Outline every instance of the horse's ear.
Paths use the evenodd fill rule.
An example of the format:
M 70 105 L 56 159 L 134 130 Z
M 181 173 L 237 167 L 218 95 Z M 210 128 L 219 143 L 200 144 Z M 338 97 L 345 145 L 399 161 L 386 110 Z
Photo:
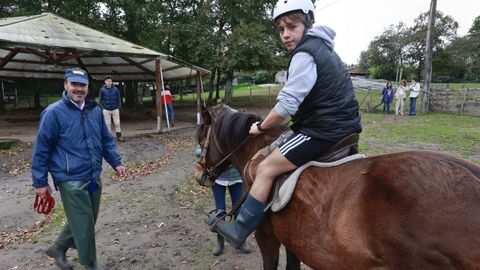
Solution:
M 205 125 L 209 125 L 212 124 L 213 120 L 213 118 L 210 111 L 205 107 L 202 106 L 202 110 L 201 114 L 203 122 Z

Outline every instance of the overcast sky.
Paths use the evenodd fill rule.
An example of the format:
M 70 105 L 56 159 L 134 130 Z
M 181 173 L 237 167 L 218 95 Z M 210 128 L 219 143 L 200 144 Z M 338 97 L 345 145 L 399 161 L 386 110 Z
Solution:
M 390 25 L 395 25 L 402 21 L 408 26 L 413 26 L 415 17 L 416 18 L 423 12 L 427 12 L 430 7 L 430 0 L 316 0 L 316 11 L 315 17 L 316 24 L 327 25 L 337 32 L 335 40 L 335 49 L 345 63 L 350 64 L 354 64 L 358 62 L 361 51 L 367 50 L 369 44 L 374 38 L 382 33 Z M 462 36 L 466 34 L 472 25 L 475 18 L 480 15 L 480 0 L 437 0 L 437 11 L 441 11 L 443 14 L 452 16 L 459 24 L 458 34 Z

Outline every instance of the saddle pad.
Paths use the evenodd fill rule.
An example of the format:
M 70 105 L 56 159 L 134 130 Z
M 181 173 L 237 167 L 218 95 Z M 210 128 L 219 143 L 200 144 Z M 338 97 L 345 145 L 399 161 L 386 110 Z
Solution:
M 279 179 L 275 181 L 274 186 L 275 193 L 273 198 L 269 205 L 273 212 L 277 212 L 283 209 L 287 204 L 291 198 L 297 182 L 299 175 L 306 169 L 311 166 L 320 167 L 334 167 L 354 160 L 366 158 L 364 154 L 355 154 L 333 162 L 325 162 L 311 161 L 299 167 L 294 171 L 286 178 Z

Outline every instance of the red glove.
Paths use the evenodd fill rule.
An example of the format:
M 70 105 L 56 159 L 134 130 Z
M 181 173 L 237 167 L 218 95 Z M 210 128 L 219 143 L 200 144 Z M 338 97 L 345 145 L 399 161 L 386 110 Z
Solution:
M 39 195 L 36 195 L 33 206 L 34 209 L 37 209 L 37 211 L 39 214 L 43 214 L 47 215 L 51 212 L 55 205 L 55 201 L 53 197 L 50 195 L 50 191 L 47 191 L 45 197 L 39 201 Z

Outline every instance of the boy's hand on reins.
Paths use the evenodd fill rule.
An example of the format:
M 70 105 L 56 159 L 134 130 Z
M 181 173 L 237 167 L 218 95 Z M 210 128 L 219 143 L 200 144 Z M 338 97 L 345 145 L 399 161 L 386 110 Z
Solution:
M 258 125 L 260 125 L 258 124 L 262 122 L 260 121 L 256 121 L 258 122 L 254 122 L 251 126 L 249 132 L 249 134 L 256 135 L 262 134 L 264 132 L 260 130 Z

